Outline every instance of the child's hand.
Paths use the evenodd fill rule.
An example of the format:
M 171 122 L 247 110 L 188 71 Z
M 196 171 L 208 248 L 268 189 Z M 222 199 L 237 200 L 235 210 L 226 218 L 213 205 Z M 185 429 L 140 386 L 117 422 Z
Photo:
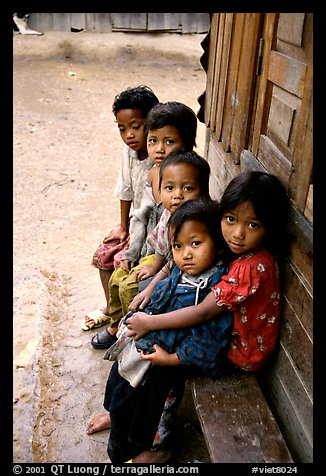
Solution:
M 132 337 L 136 340 L 148 333 L 151 329 L 149 326 L 149 321 L 150 323 L 151 316 L 143 312 L 137 312 L 130 316 L 126 321 L 128 328 L 127 336 Z
M 141 349 L 140 354 L 143 360 L 147 360 L 151 362 L 152 364 L 160 366 L 166 366 L 170 360 L 170 354 L 158 345 L 154 343 L 153 347 L 156 351 L 152 353 L 147 353 L 142 350 Z
M 135 276 L 138 281 L 140 281 L 148 278 L 152 276 L 154 276 L 155 272 L 154 271 L 151 267 L 143 266 L 139 268 L 137 269 L 139 270 L 135 271 Z
M 146 306 L 150 301 L 152 294 L 153 293 L 146 288 L 145 289 L 136 295 L 131 302 L 129 306 L 129 308 L 132 312 L 136 312 L 138 308 L 140 310 L 145 308 Z
M 120 262 L 120 266 L 124 271 L 128 272 L 134 267 L 134 263 L 125 259 L 121 259 Z
M 109 234 L 104 238 L 103 243 L 107 243 L 114 240 L 118 240 L 121 242 L 125 240 L 127 236 L 128 232 L 128 230 L 123 229 L 121 225 L 119 225 L 113 230 L 111 230 Z

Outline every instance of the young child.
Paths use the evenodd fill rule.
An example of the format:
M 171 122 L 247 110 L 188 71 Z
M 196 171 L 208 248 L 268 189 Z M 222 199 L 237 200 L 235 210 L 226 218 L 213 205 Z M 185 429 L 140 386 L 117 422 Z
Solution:
M 87 330 L 102 326 L 108 320 L 109 300 L 108 282 L 113 271 L 119 263 L 121 255 L 129 242 L 129 215 L 131 208 L 137 209 L 140 205 L 143 194 L 145 179 L 153 163 L 148 157 L 146 144 L 144 136 L 144 122 L 148 113 L 159 101 L 153 91 L 148 87 L 144 85 L 126 89 L 115 97 L 112 110 L 117 122 L 121 138 L 125 144 L 123 151 L 119 178 L 115 190 L 116 195 L 120 198 L 120 224 L 106 236 L 95 252 L 92 261 L 93 266 L 99 269 L 99 273 L 106 300 L 106 306 L 100 310 L 90 312 L 82 319 L 81 326 L 83 330 Z
M 253 171 L 240 173 L 230 182 L 222 196 L 220 204 L 221 229 L 230 257 L 230 271 L 222 277 L 221 282 L 212 287 L 212 291 L 200 304 L 168 313 L 151 316 L 141 312 L 135 312 L 127 321 L 129 335 L 137 339 L 155 329 L 180 328 L 196 325 L 229 310 L 234 312 L 234 322 L 231 343 L 228 353 L 228 360 L 245 371 L 255 371 L 261 368 L 270 356 L 275 348 L 277 340 L 280 315 L 280 300 L 281 284 L 279 268 L 287 251 L 288 239 L 287 231 L 289 203 L 286 191 L 277 177 L 263 172 Z
M 226 352 L 229 342 L 233 319 L 233 314 L 227 311 L 224 315 L 189 329 L 158 331 L 135 343 L 140 349 L 145 349 L 144 343 L 154 347 L 154 351 L 148 354 L 143 350 L 138 354 L 136 350 L 130 354 L 131 347 L 135 349 L 133 338 L 130 342 L 131 346 L 125 345 L 112 367 L 106 387 L 104 405 L 109 414 L 111 429 L 108 447 L 109 457 L 113 463 L 123 463 L 133 457 L 133 462 L 143 463 L 162 462 L 171 454 L 167 451 L 149 451 L 163 408 L 170 386 L 184 381 L 191 375 L 204 374 L 214 377 L 220 374 L 223 363 L 226 359 Z M 205 198 L 184 202 L 170 217 L 168 225 L 173 258 L 175 265 L 169 277 L 157 284 L 150 303 L 145 310 L 149 315 L 197 304 L 207 295 L 213 285 L 219 282 L 226 270 L 219 256 L 223 239 L 216 224 L 219 220 L 218 203 Z M 112 347 L 108 352 L 113 353 Z
M 145 123 L 145 134 L 147 138 L 148 153 L 154 164 L 148 175 L 147 193 L 143 196 L 142 204 L 139 209 L 135 211 L 130 226 L 130 243 L 129 248 L 121 260 L 120 265 L 113 273 L 109 282 L 109 292 L 110 296 L 109 309 L 110 326 L 92 336 L 91 342 L 94 348 L 101 349 L 110 347 L 116 340 L 117 327 L 120 320 L 128 311 L 130 302 L 138 292 L 139 282 L 156 274 L 164 264 L 166 248 L 159 250 L 155 227 L 153 230 L 153 219 L 158 216 L 157 206 L 161 201 L 159 190 L 159 174 L 161 165 L 171 152 L 179 150 L 191 151 L 195 145 L 197 125 L 197 117 L 191 108 L 179 102 L 168 102 L 156 106 L 151 110 Z M 142 258 L 138 266 L 136 262 L 141 253 L 140 248 L 144 249 L 143 242 L 146 227 L 147 235 L 145 252 L 146 256 Z M 149 202 L 149 194 L 153 197 Z M 160 216 L 164 207 L 162 205 Z
M 208 196 L 210 168 L 208 164 L 204 159 L 194 152 L 177 151 L 170 154 L 165 160 L 160 168 L 159 185 L 161 193 L 161 199 L 164 205 L 165 209 L 162 215 L 156 231 L 157 248 L 161 254 L 167 254 L 169 250 L 169 241 L 167 233 L 167 222 L 171 213 L 175 211 L 181 203 L 191 199 Z M 87 433 L 90 434 L 108 428 L 110 425 L 107 414 L 94 415 L 88 426 Z M 167 277 L 163 268 L 158 274 L 162 273 L 163 277 Z M 167 263 L 164 268 L 168 269 Z

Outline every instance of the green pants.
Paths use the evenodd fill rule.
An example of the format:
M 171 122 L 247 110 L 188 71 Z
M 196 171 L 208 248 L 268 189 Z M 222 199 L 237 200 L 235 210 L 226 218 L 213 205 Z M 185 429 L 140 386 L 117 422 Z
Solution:
M 139 284 L 135 276 L 135 271 L 139 269 L 142 266 L 152 266 L 155 258 L 154 254 L 145 257 L 139 262 L 141 263 L 127 272 L 120 267 L 116 268 L 111 276 L 109 281 L 110 305 L 109 309 L 110 325 L 118 325 L 120 319 L 128 313 L 130 303 L 138 292 L 138 286 Z

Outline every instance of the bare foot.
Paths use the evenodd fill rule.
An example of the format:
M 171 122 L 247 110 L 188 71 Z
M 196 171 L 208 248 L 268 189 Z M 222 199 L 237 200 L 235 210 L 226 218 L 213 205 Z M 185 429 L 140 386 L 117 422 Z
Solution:
M 157 451 L 144 451 L 132 459 L 132 463 L 149 463 L 147 464 L 163 463 L 167 462 L 171 457 L 172 452 L 168 450 L 166 451 L 159 450 Z
M 86 433 L 90 435 L 90 434 L 107 429 L 109 429 L 111 424 L 110 417 L 109 413 L 104 413 L 96 415 L 90 420 L 90 421 L 87 428 Z

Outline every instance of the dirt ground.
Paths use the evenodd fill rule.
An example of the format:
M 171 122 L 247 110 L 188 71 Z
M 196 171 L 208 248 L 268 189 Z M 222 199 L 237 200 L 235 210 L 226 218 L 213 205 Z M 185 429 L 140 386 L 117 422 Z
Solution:
M 106 459 L 107 431 L 88 436 L 84 430 L 92 415 L 103 410 L 102 405 L 105 383 L 111 363 L 102 359 L 105 351 L 92 349 L 90 340 L 95 331 L 83 332 L 80 327 L 80 322 L 85 313 L 105 304 L 97 270 L 90 265 L 92 253 L 106 234 L 119 221 L 119 202 L 112 192 L 120 162 L 122 144 L 111 109 L 114 96 L 127 87 L 145 84 L 151 86 L 161 101 L 178 100 L 198 111 L 197 97 L 204 91 L 206 78 L 199 62 L 202 51 L 200 43 L 205 35 L 68 32 L 47 32 L 42 36 L 13 35 L 13 77 L 14 217 L 14 252 L 13 283 L 14 287 L 13 398 L 14 439 L 13 450 L 15 463 L 99 463 Z M 174 463 L 185 463 L 197 460 L 207 463 L 209 459 L 188 389 L 179 413 Z M 204 126 L 199 124 L 197 138 L 198 152 L 203 154 L 204 140 Z

